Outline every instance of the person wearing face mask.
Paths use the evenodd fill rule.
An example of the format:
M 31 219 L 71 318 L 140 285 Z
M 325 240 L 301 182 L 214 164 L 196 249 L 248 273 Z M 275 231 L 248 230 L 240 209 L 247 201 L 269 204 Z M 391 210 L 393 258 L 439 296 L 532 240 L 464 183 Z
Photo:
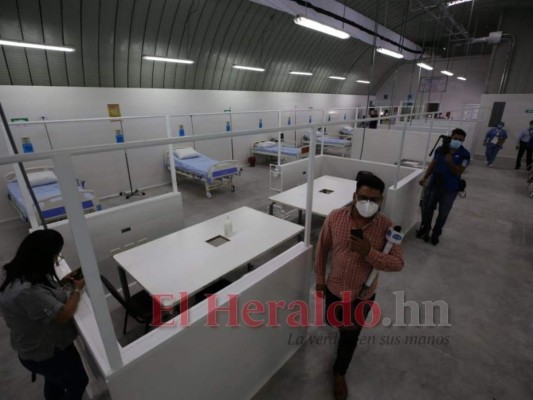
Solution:
M 516 162 L 515 169 L 520 169 L 521 165 L 521 161 L 525 152 L 526 152 L 526 167 L 529 172 L 532 167 L 533 157 L 532 159 L 533 151 L 533 120 L 529 122 L 529 128 L 521 132 L 518 138 L 518 143 L 516 147 L 518 152 Z
M 426 188 L 426 197 L 422 209 L 422 221 L 421 226 L 416 235 L 418 238 L 422 238 L 427 242 L 431 241 L 432 245 L 437 245 L 442 232 L 443 227 L 452 208 L 454 202 L 461 187 L 461 176 L 470 162 L 470 153 L 462 145 L 466 137 L 466 133 L 462 129 L 456 128 L 452 132 L 450 144 L 437 147 L 435 151 L 434 158 L 428 167 L 423 177 L 419 183 Z M 438 215 L 430 237 L 431 228 L 434 212 L 438 205 L 439 208 Z M 428 178 L 431 177 L 428 185 Z
M 357 189 L 349 206 L 332 211 L 326 219 L 320 233 L 317 245 L 315 264 L 316 272 L 316 290 L 318 296 L 325 296 L 326 306 L 326 322 L 339 328 L 339 337 L 336 360 L 333 367 L 335 399 L 346 399 L 347 393 L 346 374 L 356 348 L 359 335 L 362 329 L 361 322 L 355 315 L 355 309 L 361 308 L 365 319 L 375 298 L 377 278 L 362 298 L 357 298 L 373 268 L 383 271 L 401 271 L 404 265 L 402 250 L 396 243 L 387 255 L 382 252 L 386 243 L 386 233 L 394 223 L 379 211 L 382 202 L 385 183 L 373 174 L 362 174 L 357 182 Z M 342 300 L 350 311 L 350 318 L 345 319 L 344 313 L 333 305 Z M 330 272 L 326 279 L 326 264 L 329 253 L 332 253 Z M 332 310 L 336 321 L 343 320 L 340 325 L 331 321 L 328 310 Z M 351 234 L 356 229 L 360 237 Z
M 506 140 L 508 136 L 507 132 L 504 128 L 505 123 L 501 121 L 497 123 L 496 127 L 488 131 L 483 142 L 483 145 L 486 146 L 486 162 L 489 167 L 492 167 L 498 153 L 503 147 L 503 145 Z

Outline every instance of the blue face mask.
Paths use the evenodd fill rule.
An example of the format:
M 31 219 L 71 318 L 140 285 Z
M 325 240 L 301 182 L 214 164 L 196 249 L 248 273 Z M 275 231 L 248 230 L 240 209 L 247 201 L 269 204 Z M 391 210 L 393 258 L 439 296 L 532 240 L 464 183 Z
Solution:
M 461 147 L 462 143 L 461 141 L 454 139 L 452 139 L 450 143 L 450 148 L 453 149 L 457 149 Z

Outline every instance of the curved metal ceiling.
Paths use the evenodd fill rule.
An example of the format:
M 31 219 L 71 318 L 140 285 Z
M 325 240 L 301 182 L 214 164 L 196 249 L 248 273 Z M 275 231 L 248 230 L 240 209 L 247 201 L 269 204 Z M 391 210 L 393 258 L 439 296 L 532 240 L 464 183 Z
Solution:
M 273 91 L 322 93 L 367 94 L 369 87 L 355 83 L 356 79 L 370 79 L 373 47 L 355 39 L 341 40 L 297 26 L 290 15 L 244 0 L 1 0 L 0 5 L 0 38 L 51 44 L 68 44 L 78 49 L 72 54 L 0 46 L 0 85 L 175 88 L 196 89 Z M 406 37 L 422 43 L 422 21 L 428 19 L 424 12 L 409 10 L 410 0 L 377 1 L 351 0 L 346 5 L 400 33 L 404 29 Z M 372 80 L 376 82 L 394 66 L 396 61 L 377 54 Z M 180 65 L 143 60 L 143 55 L 193 59 L 193 65 Z M 234 64 L 261 66 L 267 70 L 263 73 L 236 70 Z M 311 77 L 289 75 L 290 70 L 309 70 L 315 74 Z M 423 36 L 431 37 L 434 27 L 426 21 Z M 327 79 L 331 75 L 347 76 L 345 81 Z

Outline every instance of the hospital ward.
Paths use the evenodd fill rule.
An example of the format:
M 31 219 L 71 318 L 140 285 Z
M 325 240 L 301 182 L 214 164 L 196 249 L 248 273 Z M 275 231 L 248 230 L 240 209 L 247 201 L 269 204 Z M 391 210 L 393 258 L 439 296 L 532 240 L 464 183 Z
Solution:
M 533 298 L 533 70 L 531 59 L 533 4 L 530 0 L 152 0 L 72 1 L 1 0 L 0 7 L 0 400 L 267 400 L 278 399 L 337 400 L 373 399 L 402 400 L 428 399 L 525 400 L 533 398 L 533 324 L 530 317 Z

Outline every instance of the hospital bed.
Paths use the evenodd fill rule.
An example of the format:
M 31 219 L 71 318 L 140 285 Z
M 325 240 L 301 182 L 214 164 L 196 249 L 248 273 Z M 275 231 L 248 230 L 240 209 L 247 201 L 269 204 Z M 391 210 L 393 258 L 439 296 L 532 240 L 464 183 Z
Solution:
M 53 167 L 34 167 L 25 169 L 36 198 L 41 209 L 43 219 L 47 222 L 57 221 L 66 218 L 66 212 L 58 181 L 55 175 Z M 23 220 L 28 221 L 28 214 L 20 188 L 16 178 L 15 172 L 10 172 L 4 176 L 4 181 L 8 198 L 12 205 Z M 93 190 L 86 190 L 84 187 L 84 181 L 78 181 L 78 190 L 80 195 L 81 203 L 85 213 L 102 210 L 98 196 Z
M 174 148 L 174 153 L 173 157 L 175 166 L 176 174 L 178 174 L 204 183 L 207 198 L 212 199 L 211 190 L 226 185 L 234 192 L 235 188 L 233 181 L 233 177 L 241 174 L 238 160 L 227 160 L 221 161 L 215 160 L 201 153 L 197 152 L 192 147 L 184 148 Z M 170 170 L 168 148 L 165 152 L 165 167 Z
M 339 131 L 339 136 L 344 137 L 353 137 L 354 128 L 350 126 L 343 126 Z
M 342 156 L 345 157 L 347 150 L 351 148 L 352 142 L 351 138 L 346 138 L 336 137 L 319 134 L 317 134 L 316 142 L 317 146 L 324 146 L 325 152 L 329 148 L 337 148 L 342 150 Z M 310 143 L 310 134 L 306 133 L 303 138 L 303 143 L 308 144 Z
M 264 155 L 270 157 L 277 157 L 279 153 L 278 152 L 278 143 L 273 141 L 266 141 L 254 141 L 252 145 L 252 154 L 257 155 Z M 282 142 L 281 149 L 281 155 L 297 159 L 303 158 L 308 156 L 309 151 L 309 146 L 305 145 L 300 147 L 297 147 L 295 142 Z M 293 145 L 287 145 L 288 143 Z

